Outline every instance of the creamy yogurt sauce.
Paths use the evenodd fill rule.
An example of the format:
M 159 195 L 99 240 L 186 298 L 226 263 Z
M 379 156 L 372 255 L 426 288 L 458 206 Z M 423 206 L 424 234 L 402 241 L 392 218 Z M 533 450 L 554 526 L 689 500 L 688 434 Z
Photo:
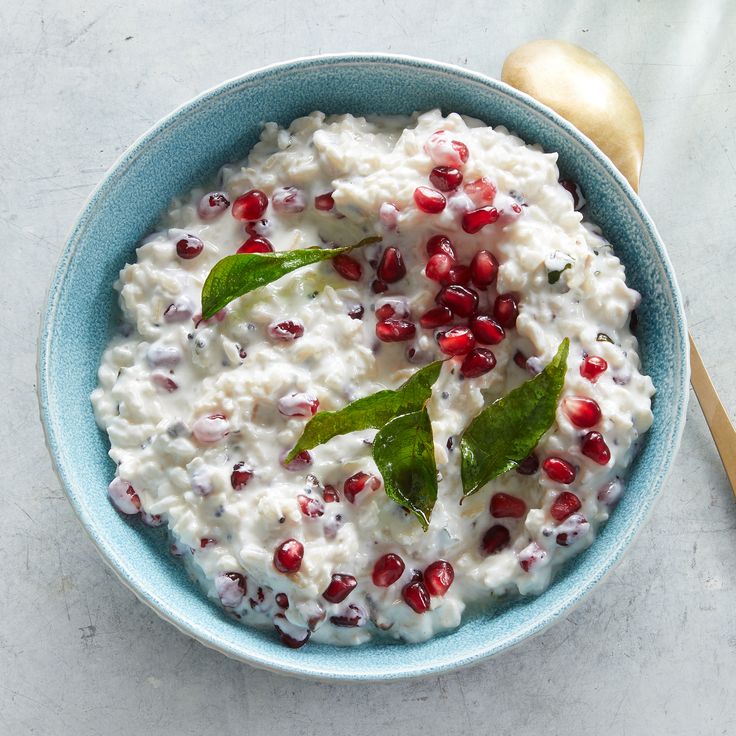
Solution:
M 285 129 L 268 123 L 246 161 L 222 167 L 214 192 L 199 187 L 172 204 L 159 229 L 138 246 L 136 263 L 124 266 L 116 285 L 125 323 L 104 354 L 92 399 L 99 424 L 108 432 L 117 472 L 108 492 L 119 511 L 170 527 L 173 553 L 183 557 L 208 595 L 245 624 L 273 626 L 289 647 L 313 640 L 351 646 L 381 635 L 417 642 L 459 625 L 466 605 L 543 592 L 560 565 L 591 543 L 623 489 L 623 474 L 651 420 L 652 382 L 642 374 L 629 318 L 640 297 L 625 284 L 624 269 L 597 227 L 582 220 L 579 192 L 571 182 L 560 183 L 555 154 L 527 144 L 501 127 L 437 110 L 409 117 L 306 116 Z M 370 451 L 375 429 L 333 438 L 285 468 L 282 461 L 315 411 L 340 409 L 356 398 L 399 385 L 424 364 L 447 357 L 429 403 L 440 489 L 428 531 L 386 495 Z M 564 390 L 553 426 L 519 469 L 500 476 L 461 504 L 459 435 L 486 404 L 527 380 L 549 362 L 565 336 L 571 343 Z M 343 259 L 306 267 L 233 302 L 205 324 L 198 313 L 203 282 L 215 262 L 239 249 L 280 251 L 334 243 L 349 244 L 376 233 L 384 239 Z

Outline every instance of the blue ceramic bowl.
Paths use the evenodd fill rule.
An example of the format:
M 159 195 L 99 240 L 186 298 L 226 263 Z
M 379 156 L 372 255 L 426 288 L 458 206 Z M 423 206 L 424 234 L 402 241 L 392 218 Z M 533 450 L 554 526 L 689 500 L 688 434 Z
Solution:
M 142 137 L 116 163 L 89 199 L 70 235 L 53 280 L 40 336 L 39 379 L 41 414 L 51 455 L 72 505 L 106 561 L 137 596 L 182 631 L 210 647 L 255 666 L 296 675 L 328 679 L 383 680 L 433 674 L 480 661 L 519 642 L 561 618 L 611 569 L 631 542 L 660 491 L 682 434 L 688 391 L 688 351 L 682 303 L 668 256 L 653 224 L 636 195 L 607 158 L 577 130 L 546 107 L 502 83 L 463 69 L 407 57 L 346 55 L 303 59 L 263 69 L 222 84 L 175 111 Z M 214 173 L 223 162 L 243 157 L 257 140 L 262 122 L 274 120 L 281 124 L 317 109 L 330 113 L 410 113 L 440 106 L 445 112 L 458 111 L 516 131 L 526 141 L 540 143 L 546 151 L 559 151 L 562 172 L 580 182 L 589 200 L 590 217 L 601 226 L 625 264 L 629 283 L 643 295 L 639 330 L 644 368 L 657 386 L 653 424 L 630 471 L 626 493 L 593 546 L 573 560 L 543 595 L 513 603 L 494 613 L 470 613 L 460 628 L 422 644 L 377 642 L 353 649 L 311 644 L 297 652 L 280 646 L 272 634 L 236 624 L 205 598 L 168 553 L 164 535 L 123 520 L 108 502 L 105 489 L 114 472 L 105 435 L 95 426 L 89 395 L 96 383 L 96 370 L 110 334 L 115 297 L 111 286 L 122 266 L 135 258 L 135 244 L 150 231 L 171 199 Z

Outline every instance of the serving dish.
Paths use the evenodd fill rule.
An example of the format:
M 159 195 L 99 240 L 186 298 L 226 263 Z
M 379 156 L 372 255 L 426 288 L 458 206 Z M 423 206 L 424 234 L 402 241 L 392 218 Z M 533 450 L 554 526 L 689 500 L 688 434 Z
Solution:
M 92 195 L 71 234 L 54 279 L 42 325 L 39 364 L 40 404 L 49 447 L 68 497 L 103 556 L 127 586 L 171 623 L 205 644 L 254 665 L 298 675 L 334 679 L 379 680 L 430 674 L 469 664 L 503 650 L 559 619 L 593 587 L 621 556 L 645 518 L 662 485 L 678 443 L 684 421 L 688 379 L 686 333 L 680 297 L 669 261 L 655 228 L 633 191 L 604 155 L 578 131 L 547 108 L 502 83 L 464 70 L 416 58 L 376 56 L 316 57 L 273 66 L 225 83 L 182 107 L 147 133 L 122 156 Z M 588 197 L 590 218 L 599 223 L 626 266 L 629 284 L 643 294 L 639 331 L 644 368 L 655 382 L 654 423 L 629 474 L 627 492 L 593 546 L 571 563 L 542 596 L 509 604 L 491 614 L 476 610 L 458 630 L 416 646 L 383 642 L 350 650 L 320 645 L 297 651 L 284 650 L 266 633 L 237 625 L 207 601 L 167 553 L 164 535 L 123 521 L 108 503 L 104 489 L 113 472 L 104 435 L 96 428 L 88 398 L 95 383 L 96 366 L 112 329 L 114 298 L 111 285 L 124 262 L 132 260 L 135 243 L 151 229 L 171 198 L 212 174 L 222 162 L 242 156 L 257 139 L 260 123 L 271 119 L 283 124 L 314 109 L 358 113 L 406 113 L 438 106 L 507 126 L 528 141 L 559 152 L 561 172 L 579 181 Z

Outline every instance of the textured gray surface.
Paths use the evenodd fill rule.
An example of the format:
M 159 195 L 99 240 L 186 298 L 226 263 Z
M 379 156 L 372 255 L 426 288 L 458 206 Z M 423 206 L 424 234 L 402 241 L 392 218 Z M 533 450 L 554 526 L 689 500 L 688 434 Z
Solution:
M 0 218 L 2 225 L 0 300 L 5 348 L 1 360 L 0 486 L 4 502 L 0 562 L 0 735 L 237 734 L 353 734 L 540 733 L 692 736 L 736 733 L 736 701 L 731 697 L 736 676 L 736 507 L 697 405 L 693 400 L 678 462 L 652 518 L 622 564 L 572 615 L 544 634 L 477 668 L 429 680 L 382 686 L 307 683 L 258 672 L 189 641 L 142 605 L 112 577 L 81 530 L 50 468 L 37 416 L 35 393 L 35 336 L 48 282 L 66 234 L 87 194 L 119 153 L 162 115 L 203 89 L 256 66 L 300 55 L 344 51 L 391 51 L 431 57 L 496 75 L 508 50 L 533 37 L 561 37 L 589 47 L 620 72 L 642 107 L 647 134 L 647 153 L 641 194 L 668 245 L 683 289 L 692 330 L 732 417 L 736 415 L 733 251 L 736 220 L 736 6 L 723 2 L 523 2 L 510 5 L 468 0 L 462 6 L 425 0 L 309 4 L 220 0 L 214 3 L 83 2 L 79 0 L 28 0 L 23 3 L 0 2 Z

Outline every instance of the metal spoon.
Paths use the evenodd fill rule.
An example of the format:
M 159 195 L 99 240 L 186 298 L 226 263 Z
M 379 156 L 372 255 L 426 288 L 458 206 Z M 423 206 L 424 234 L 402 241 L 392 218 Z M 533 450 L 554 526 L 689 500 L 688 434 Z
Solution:
M 634 190 L 638 192 L 643 153 L 644 135 L 641 114 L 635 101 L 621 79 L 612 69 L 591 53 L 573 44 L 551 40 L 539 40 L 521 46 L 509 55 L 503 65 L 502 80 L 524 92 L 556 111 L 589 137 L 611 160 L 626 178 Z M 691 382 L 716 445 L 734 494 L 736 494 L 736 432 L 705 368 L 694 341 L 690 335 Z

